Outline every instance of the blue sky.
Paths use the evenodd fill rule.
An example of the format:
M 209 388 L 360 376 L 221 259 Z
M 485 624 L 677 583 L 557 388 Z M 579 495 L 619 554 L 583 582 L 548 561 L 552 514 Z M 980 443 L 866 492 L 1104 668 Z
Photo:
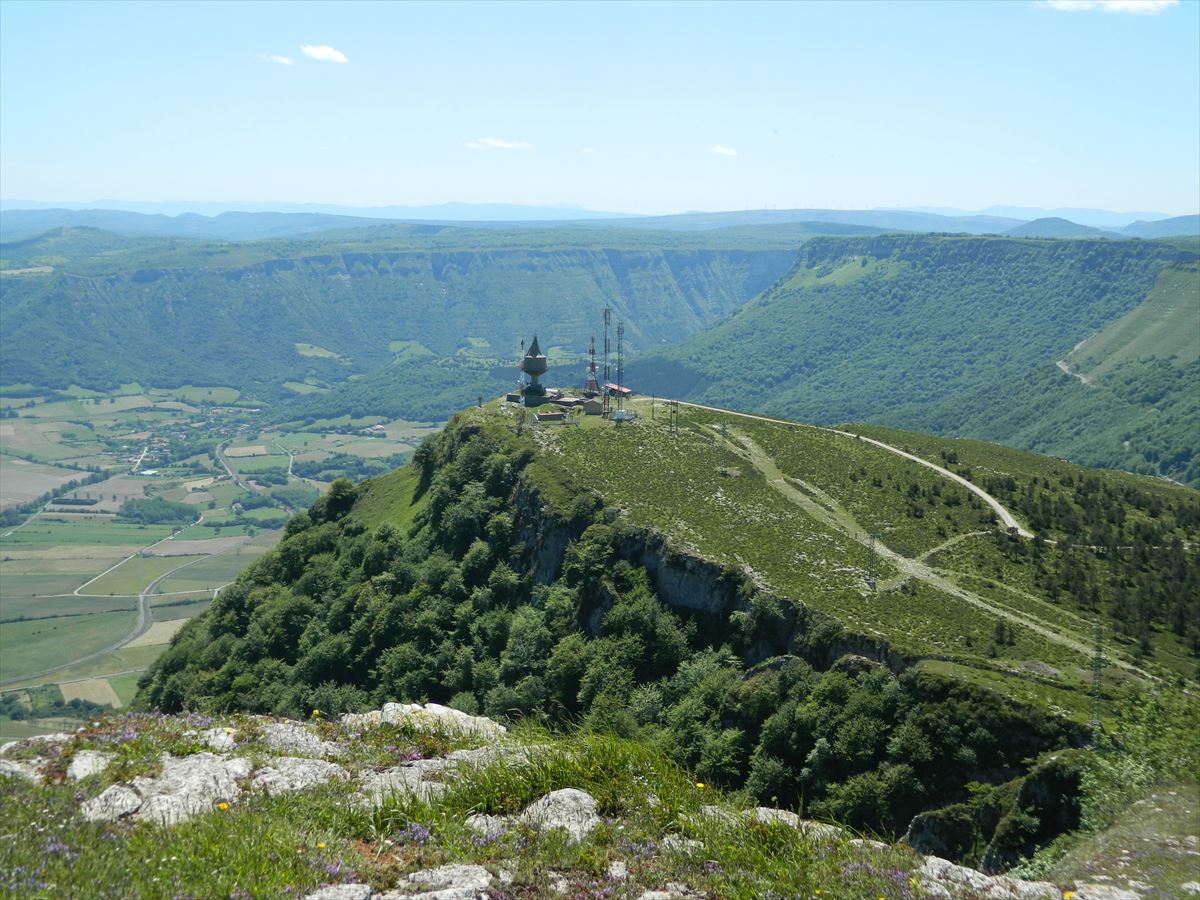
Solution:
M 352 205 L 427 204 L 455 201 L 565 204 L 636 213 L 738 208 L 1031 205 L 1192 213 L 1200 209 L 1200 3 L 1159 0 L 1130 13 L 1131 0 L 1008 0 L 992 3 L 553 4 L 25 3 L 0 3 L 0 194 L 8 198 L 323 202 Z

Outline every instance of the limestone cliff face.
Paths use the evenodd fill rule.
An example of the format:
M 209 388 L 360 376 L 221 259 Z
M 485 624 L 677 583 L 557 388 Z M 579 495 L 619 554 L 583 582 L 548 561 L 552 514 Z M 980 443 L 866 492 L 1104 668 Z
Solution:
M 615 548 L 617 558 L 645 570 L 657 595 L 673 609 L 702 618 L 744 644 L 743 658 L 747 665 L 755 665 L 785 653 L 799 656 L 818 669 L 825 670 L 847 655 L 874 661 L 899 674 L 916 661 L 897 652 L 884 640 L 850 633 L 837 621 L 805 606 L 801 598 L 777 597 L 756 585 L 745 572 L 678 549 L 659 531 L 628 527 L 620 529 Z M 581 536 L 587 522 L 571 519 L 555 510 L 531 481 L 522 478 L 513 501 L 515 544 L 522 548 L 514 567 L 530 575 L 536 585 L 552 584 L 560 577 L 568 544 Z

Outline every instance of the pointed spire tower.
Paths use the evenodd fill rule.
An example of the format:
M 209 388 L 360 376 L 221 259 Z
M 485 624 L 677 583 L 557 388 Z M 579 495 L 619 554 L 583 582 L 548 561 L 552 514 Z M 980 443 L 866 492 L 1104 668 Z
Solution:
M 545 374 L 548 368 L 547 359 L 540 349 L 536 334 L 522 360 L 522 370 L 529 378 L 529 383 L 524 390 L 527 395 L 545 396 L 546 391 L 545 386 L 540 383 L 539 378 Z

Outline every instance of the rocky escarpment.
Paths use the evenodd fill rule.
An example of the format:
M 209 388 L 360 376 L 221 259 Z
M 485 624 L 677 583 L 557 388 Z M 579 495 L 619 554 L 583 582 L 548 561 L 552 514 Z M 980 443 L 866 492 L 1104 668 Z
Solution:
M 854 837 L 835 825 L 809 821 L 787 810 L 764 807 L 740 809 L 697 784 L 685 787 L 692 799 L 672 796 L 671 775 L 660 770 L 656 779 L 617 758 L 606 783 L 595 776 L 599 762 L 584 745 L 517 740 L 496 722 L 438 705 L 394 704 L 326 724 L 318 712 L 306 723 L 262 717 L 113 716 L 75 734 L 58 734 L 6 744 L 0 751 L 0 786 L 25 792 L 26 806 L 42 792 L 62 792 L 74 810 L 62 820 L 11 832 L 0 848 L 10 889 L 33 886 L 35 895 L 54 887 L 67 896 L 83 886 L 69 882 L 69 873 L 103 848 L 83 843 L 87 839 L 123 845 L 158 828 L 177 853 L 181 834 L 201 840 L 209 828 L 268 810 L 286 796 L 307 798 L 309 814 L 332 821 L 341 815 L 365 824 L 373 840 L 358 840 L 359 866 L 327 863 L 300 892 L 308 900 L 437 900 L 522 896 L 613 896 L 655 900 L 725 896 L 723 844 L 763 842 L 782 860 L 795 853 L 815 868 L 833 860 L 852 896 L 1055 900 L 1063 895 L 1057 885 L 984 874 L 932 856 L 921 858 L 904 848 Z M 21 848 L 68 858 L 66 873 L 50 884 L 45 863 L 32 875 L 19 861 Z M 631 795 L 627 816 L 614 816 L 613 790 Z M 388 854 L 388 867 L 361 865 L 361 853 Z M 644 840 L 634 816 L 657 822 L 654 840 Z M 1107 896 L 1084 885 L 1073 893 L 1080 900 Z M 530 797 L 497 809 L 496 790 L 513 798 Z M 95 896 L 106 896 L 111 885 L 91 884 Z M 263 888 L 253 896 L 282 893 Z M 259 828 L 274 828 L 270 817 Z

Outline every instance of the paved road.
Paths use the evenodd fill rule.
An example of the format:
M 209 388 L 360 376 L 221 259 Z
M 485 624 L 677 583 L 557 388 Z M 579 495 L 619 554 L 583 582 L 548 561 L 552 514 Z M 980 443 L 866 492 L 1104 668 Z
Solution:
M 20 682 L 42 677 L 93 661 L 119 649 L 143 634 L 149 629 L 153 621 L 150 600 L 159 585 L 168 577 L 185 568 L 205 559 L 211 559 L 216 553 L 186 562 L 153 579 L 139 595 L 138 621 L 133 631 L 112 645 L 58 666 L 32 673 L 23 674 L 16 678 L 11 679 L 6 683 Z

